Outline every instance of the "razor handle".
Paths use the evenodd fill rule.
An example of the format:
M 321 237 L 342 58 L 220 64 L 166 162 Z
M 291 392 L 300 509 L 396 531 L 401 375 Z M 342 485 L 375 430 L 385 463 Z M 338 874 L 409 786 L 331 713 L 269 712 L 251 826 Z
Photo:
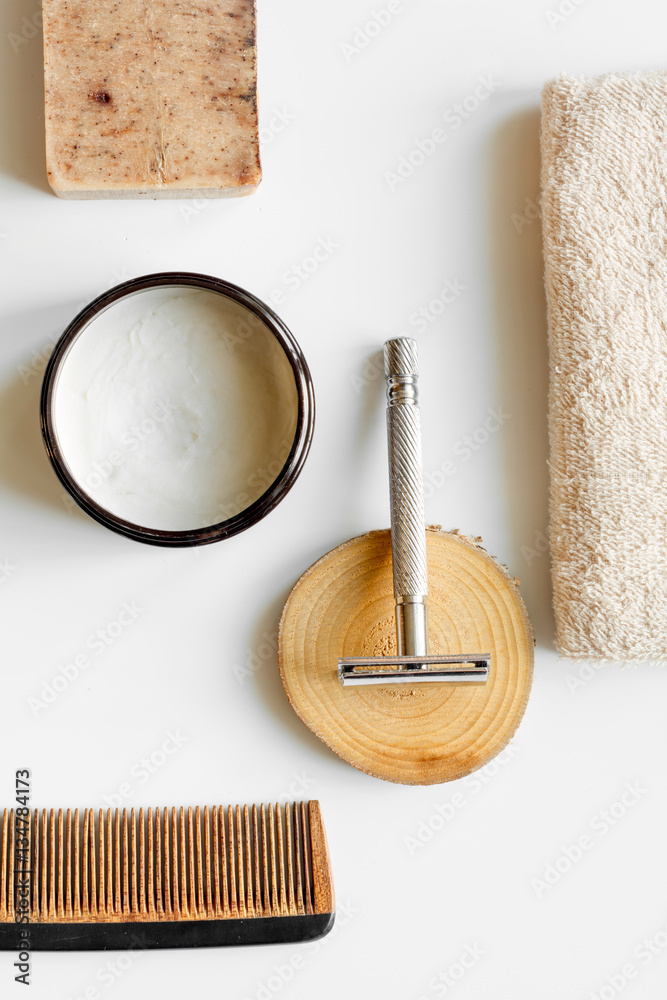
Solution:
M 393 573 L 398 656 L 428 656 L 428 641 L 427 598 L 428 593 L 420 412 L 418 400 L 418 358 L 416 342 L 410 338 L 396 338 L 385 342 L 384 357 L 387 399 L 387 427 Z

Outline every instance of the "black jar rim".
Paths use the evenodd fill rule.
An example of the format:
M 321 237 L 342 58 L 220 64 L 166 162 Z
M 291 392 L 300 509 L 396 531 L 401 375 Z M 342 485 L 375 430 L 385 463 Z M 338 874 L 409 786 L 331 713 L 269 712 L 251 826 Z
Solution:
M 245 289 L 219 278 L 192 272 L 160 272 L 134 278 L 115 286 L 92 301 L 75 317 L 59 339 L 47 364 L 42 385 L 40 404 L 41 431 L 47 454 L 60 481 L 70 495 L 83 510 L 102 525 L 124 536 L 152 545 L 175 547 L 197 546 L 218 541 L 244 531 L 271 512 L 291 489 L 302 469 L 310 449 L 314 429 L 315 407 L 312 377 L 302 350 L 287 326 L 270 307 Z M 69 469 L 59 443 L 54 415 L 54 405 L 57 377 L 73 343 L 95 317 L 117 301 L 136 292 L 166 286 L 190 286 L 217 292 L 244 306 L 262 321 L 277 339 L 287 357 L 294 375 L 298 399 L 297 425 L 293 444 L 282 469 L 264 493 L 248 507 L 220 523 L 197 529 L 177 531 L 148 528 L 120 518 L 96 502 L 73 476 Z

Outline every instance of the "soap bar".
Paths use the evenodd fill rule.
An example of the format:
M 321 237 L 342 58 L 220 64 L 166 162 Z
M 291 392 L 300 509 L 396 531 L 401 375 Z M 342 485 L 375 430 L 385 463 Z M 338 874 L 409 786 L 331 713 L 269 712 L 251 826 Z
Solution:
M 64 198 L 155 198 L 214 197 L 252 193 L 261 180 L 256 87 L 255 0 L 105 0 L 43 0 L 47 176 L 55 193 Z

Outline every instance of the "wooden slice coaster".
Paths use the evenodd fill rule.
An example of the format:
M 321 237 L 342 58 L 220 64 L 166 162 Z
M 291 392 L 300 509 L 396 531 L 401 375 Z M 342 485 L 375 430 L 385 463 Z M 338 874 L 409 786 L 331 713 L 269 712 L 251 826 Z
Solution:
M 431 784 L 457 779 L 481 767 L 504 748 L 521 722 L 532 683 L 534 638 L 523 602 L 513 578 L 472 539 L 430 527 L 427 532 L 429 587 L 429 637 L 431 653 L 492 653 L 491 672 L 487 684 L 426 684 L 343 688 L 336 673 L 339 656 L 382 656 L 396 653 L 390 531 L 382 530 L 354 538 L 325 555 L 300 578 L 286 602 L 279 629 L 278 652 L 282 681 L 292 706 L 308 727 L 343 759 L 370 775 L 405 784 Z

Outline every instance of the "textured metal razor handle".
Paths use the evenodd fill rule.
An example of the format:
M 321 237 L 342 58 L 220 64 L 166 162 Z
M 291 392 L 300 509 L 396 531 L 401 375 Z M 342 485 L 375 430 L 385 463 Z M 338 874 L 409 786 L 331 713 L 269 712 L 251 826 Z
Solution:
M 423 485 L 420 412 L 418 402 L 418 359 L 416 342 L 410 338 L 396 338 L 386 342 L 384 348 L 385 373 L 387 386 L 387 421 L 394 593 L 396 601 L 396 617 L 399 656 L 428 656 L 427 610 L 427 569 Z

